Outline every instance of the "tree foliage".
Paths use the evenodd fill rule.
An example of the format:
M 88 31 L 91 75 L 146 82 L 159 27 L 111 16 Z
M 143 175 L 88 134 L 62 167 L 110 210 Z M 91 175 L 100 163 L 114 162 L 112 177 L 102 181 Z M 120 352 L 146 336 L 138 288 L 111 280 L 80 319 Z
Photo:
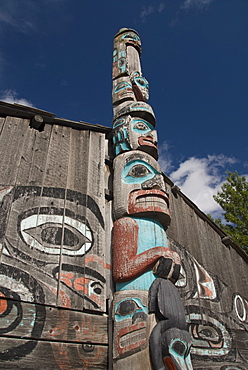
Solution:
M 223 215 L 226 222 L 225 224 L 219 219 L 214 220 L 224 231 L 232 237 L 233 241 L 243 248 L 246 253 L 248 253 L 248 183 L 245 177 L 240 175 L 236 172 L 233 173 L 227 170 L 226 182 L 222 185 L 221 189 L 214 198 L 216 202 L 220 205 L 225 212 Z

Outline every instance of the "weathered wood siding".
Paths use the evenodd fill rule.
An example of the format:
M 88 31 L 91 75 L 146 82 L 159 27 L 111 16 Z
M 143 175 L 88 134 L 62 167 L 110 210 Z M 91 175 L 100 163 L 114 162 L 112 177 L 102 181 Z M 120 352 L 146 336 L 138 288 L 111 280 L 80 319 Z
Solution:
M 171 248 L 180 254 L 184 270 L 177 285 L 183 299 L 189 331 L 193 339 L 193 346 L 191 350 L 191 354 L 194 370 L 209 369 L 223 370 L 230 369 L 247 369 L 248 361 L 248 300 L 247 283 L 248 271 L 247 258 L 235 250 L 233 246 L 225 246 L 219 234 L 200 213 L 195 206 L 190 204 L 181 193 L 172 193 L 170 186 L 168 186 L 171 216 L 171 224 L 167 231 L 171 244 Z
M 30 127 L 30 120 L 14 117 L 0 118 L 0 151 L 1 155 L 0 168 L 0 234 L 1 258 L 0 283 L 1 287 L 0 300 L 0 332 L 1 336 L 0 353 L 0 368 L 9 369 L 19 368 L 56 369 L 107 369 L 108 341 L 107 316 L 103 315 L 108 309 L 106 302 L 109 296 L 110 276 L 110 233 L 105 231 L 110 228 L 109 206 L 105 200 L 105 182 L 104 178 L 106 149 L 104 133 L 87 130 L 78 130 L 65 126 L 45 124 L 44 129 L 40 131 Z M 107 225 L 105 218 L 105 211 L 107 215 Z

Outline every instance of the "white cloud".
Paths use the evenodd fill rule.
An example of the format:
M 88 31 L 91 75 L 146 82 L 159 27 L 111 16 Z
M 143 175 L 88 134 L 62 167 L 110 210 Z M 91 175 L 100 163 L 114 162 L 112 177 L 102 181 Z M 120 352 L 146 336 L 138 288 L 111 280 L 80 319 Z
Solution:
M 173 159 L 171 154 L 170 153 L 170 144 L 166 141 L 164 141 L 160 146 L 160 143 L 158 148 L 159 150 L 159 157 L 158 162 L 160 166 L 164 173 L 168 174 L 168 172 L 172 170 L 173 167 L 172 164 Z
M 185 0 L 181 7 L 181 8 L 185 9 L 194 8 L 192 7 L 199 8 L 203 8 L 208 6 L 213 0 Z
M 27 106 L 32 107 L 34 107 L 32 103 L 29 101 L 23 98 L 18 98 L 18 95 L 16 91 L 14 90 L 4 90 L 2 93 L 1 97 L 0 95 L 0 100 L 11 104 L 17 103 L 18 104 Z
M 165 6 L 165 4 L 164 2 L 160 2 L 158 6 L 149 5 L 147 6 L 143 6 L 140 13 L 140 16 L 143 21 L 145 21 L 146 17 L 151 14 L 156 12 L 160 13 L 164 10 Z
M 3 4 L 1 9 L 0 18 L 0 26 L 4 26 L 8 25 L 20 32 L 25 33 L 29 33 L 35 29 L 32 19 L 33 10 L 33 6 L 28 1 L 21 5 L 19 2 L 14 1 L 12 2 L 8 1 Z
M 205 158 L 200 158 L 192 157 L 182 162 L 177 170 L 171 172 L 169 176 L 174 183 L 179 186 L 182 192 L 188 197 L 205 213 L 211 213 L 214 217 L 218 217 L 221 215 L 222 211 L 221 207 L 214 201 L 213 197 L 221 187 L 225 179 L 226 174 L 224 170 L 227 166 L 237 162 L 236 158 L 224 156 L 222 153 L 218 155 L 209 155 Z

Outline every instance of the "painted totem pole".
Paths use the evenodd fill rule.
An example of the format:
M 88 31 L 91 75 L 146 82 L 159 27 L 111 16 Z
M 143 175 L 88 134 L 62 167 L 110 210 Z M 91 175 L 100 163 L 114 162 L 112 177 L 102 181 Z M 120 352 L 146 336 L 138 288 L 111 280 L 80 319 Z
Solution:
M 140 62 L 141 48 L 140 38 L 136 31 L 124 28 L 117 33 L 114 39 L 113 62 L 113 87 L 112 96 L 114 116 L 113 121 L 114 175 L 114 198 L 113 256 L 113 275 L 116 288 L 113 304 L 114 332 L 114 343 L 113 348 L 114 368 L 119 370 L 128 368 L 161 370 L 166 369 L 192 369 L 189 352 L 191 340 L 187 331 L 183 305 L 179 294 L 174 284 L 178 279 L 180 271 L 180 256 L 170 248 L 165 231 L 170 223 L 169 201 L 162 173 L 158 163 L 157 134 L 155 130 L 156 119 L 151 106 L 146 103 L 149 97 L 149 84 L 142 74 Z

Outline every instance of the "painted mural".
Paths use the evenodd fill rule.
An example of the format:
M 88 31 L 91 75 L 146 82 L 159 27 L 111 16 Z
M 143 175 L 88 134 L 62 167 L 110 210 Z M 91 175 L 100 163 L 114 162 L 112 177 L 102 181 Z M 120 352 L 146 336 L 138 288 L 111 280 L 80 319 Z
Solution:
M 0 235 L 2 253 L 0 271 L 1 334 L 5 336 L 5 340 L 1 340 L 0 360 L 5 362 L 4 368 L 14 368 L 16 361 L 29 359 L 24 368 L 29 368 L 30 356 L 38 356 L 44 351 L 44 347 L 50 339 L 50 347 L 46 350 L 49 361 L 45 368 L 75 369 L 75 361 L 79 362 L 77 369 L 99 364 L 100 368 L 107 363 L 107 346 L 97 345 L 97 341 L 107 343 L 107 325 L 101 316 L 91 316 L 89 312 L 106 312 L 106 271 L 111 269 L 96 250 L 104 243 L 104 219 L 99 207 L 92 197 L 86 194 L 60 188 L 49 188 L 34 186 L 15 186 L 1 189 L 1 218 L 3 222 Z M 24 340 L 14 339 L 21 335 Z M 77 341 L 84 344 L 77 345 Z
M 114 344 L 113 353 L 115 369 L 124 369 L 127 363 L 129 368 L 169 369 L 192 369 L 190 355 L 191 337 L 187 331 L 183 305 L 175 283 L 179 278 L 181 262 L 179 254 L 171 249 L 165 232 L 171 221 L 168 196 L 162 173 L 157 161 L 158 157 L 157 136 L 155 128 L 156 119 L 152 109 L 147 103 L 149 96 L 149 83 L 142 75 L 140 63 L 141 45 L 139 36 L 135 30 L 121 29 L 114 39 L 113 66 L 113 87 L 112 98 L 114 115 L 113 124 L 113 143 L 114 155 L 113 204 L 114 222 L 112 242 L 113 256 L 113 275 L 116 286 L 113 307 L 114 329 Z
M 248 361 L 247 341 L 248 319 L 248 302 L 246 298 L 242 296 L 232 287 L 227 285 L 216 273 L 208 271 L 181 245 L 171 239 L 171 247 L 180 254 L 182 263 L 181 272 L 176 284 L 183 300 L 186 317 L 187 327 L 192 339 L 191 355 L 194 367 L 193 368 L 198 370 L 205 369 L 214 369 L 218 370 L 231 369 L 246 369 Z

